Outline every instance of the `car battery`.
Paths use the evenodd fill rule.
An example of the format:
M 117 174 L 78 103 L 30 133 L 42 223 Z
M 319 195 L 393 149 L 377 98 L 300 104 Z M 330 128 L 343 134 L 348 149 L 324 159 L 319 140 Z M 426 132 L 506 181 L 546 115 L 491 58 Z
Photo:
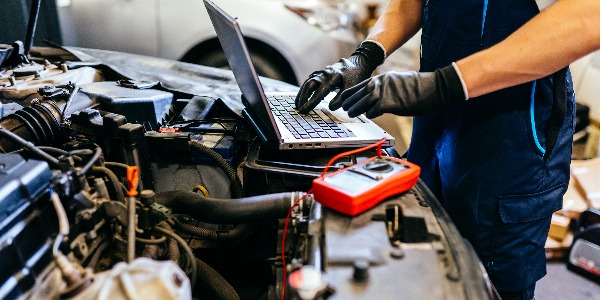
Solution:
M 162 162 L 181 162 L 195 164 L 214 164 L 214 161 L 204 153 L 198 150 L 189 147 L 188 141 L 197 141 L 222 156 L 228 163 L 232 164 L 232 160 L 236 153 L 235 141 L 233 136 L 220 133 L 197 133 L 176 131 L 170 128 L 168 130 L 162 129 L 158 131 L 150 131 L 145 133 L 146 141 L 148 145 L 151 160 Z M 182 153 L 187 153 L 187 155 L 182 155 Z

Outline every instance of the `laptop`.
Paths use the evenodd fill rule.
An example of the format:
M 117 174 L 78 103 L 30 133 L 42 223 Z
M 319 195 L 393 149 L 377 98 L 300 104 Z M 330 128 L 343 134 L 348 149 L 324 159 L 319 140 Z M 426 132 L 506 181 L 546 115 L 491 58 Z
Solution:
M 385 137 L 387 140 L 384 146 L 393 146 L 394 138 L 366 117 L 350 118 L 343 110 L 329 111 L 327 101 L 323 101 L 312 111 L 306 115 L 297 114 L 294 104 L 296 93 L 280 92 L 265 93 L 254 67 L 237 20 L 209 0 L 203 0 L 236 81 L 242 93 L 242 101 L 245 107 L 243 114 L 252 124 L 263 142 L 282 150 L 323 148 L 360 147 L 372 144 Z

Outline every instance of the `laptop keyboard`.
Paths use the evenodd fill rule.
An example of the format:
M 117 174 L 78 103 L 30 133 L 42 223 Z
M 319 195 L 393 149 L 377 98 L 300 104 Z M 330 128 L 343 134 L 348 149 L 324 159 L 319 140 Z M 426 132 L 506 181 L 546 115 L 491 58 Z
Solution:
M 324 138 L 342 138 L 354 136 L 347 133 L 343 130 L 328 116 L 321 111 L 318 112 L 314 110 L 306 115 L 299 114 L 294 107 L 295 98 L 289 96 L 271 96 L 267 98 L 270 108 L 273 113 L 297 139 Z

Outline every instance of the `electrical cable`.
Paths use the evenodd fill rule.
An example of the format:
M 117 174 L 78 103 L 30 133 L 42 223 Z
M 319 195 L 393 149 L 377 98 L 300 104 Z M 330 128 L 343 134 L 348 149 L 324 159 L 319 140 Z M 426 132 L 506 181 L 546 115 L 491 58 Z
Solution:
M 176 219 L 175 224 L 175 225 L 177 229 L 183 232 L 199 238 L 206 239 L 216 240 L 218 239 L 218 235 L 217 231 L 207 229 L 196 226 L 189 224 L 182 223 Z
M 90 169 L 90 174 L 95 175 L 93 174 L 98 174 L 101 176 L 106 176 L 106 177 L 110 183 L 118 201 L 123 202 L 125 202 L 125 196 L 123 192 L 123 188 L 122 184 L 114 173 L 110 169 L 103 167 L 95 166 Z
M 49 190 L 51 201 L 57 214 L 58 221 L 59 227 L 59 232 L 53 244 L 52 252 L 55 257 L 63 254 L 60 251 L 60 245 L 65 237 L 70 233 L 70 227 L 67 215 L 63 205 L 57 193 L 53 192 L 51 189 Z
M 281 248 L 281 252 L 283 267 L 283 279 L 281 296 L 281 300 L 285 300 L 285 291 L 287 283 L 287 269 L 285 258 L 285 243 L 287 234 L 287 230 L 290 218 L 292 213 L 295 206 L 308 195 L 312 193 L 312 188 L 307 193 L 293 203 L 289 210 L 285 220 L 283 232 L 282 237 Z M 358 153 L 377 147 L 377 154 L 379 157 L 382 156 L 382 147 L 383 143 L 388 139 L 382 138 L 381 140 L 374 144 L 357 149 L 344 152 L 337 155 L 330 159 L 321 173 L 320 178 L 324 176 L 331 165 L 338 159 L 342 157 Z
M 188 143 L 190 147 L 200 151 L 216 162 L 219 167 L 223 170 L 225 174 L 228 178 L 231 184 L 231 193 L 232 198 L 240 198 L 244 196 L 243 187 L 240 179 L 235 169 L 232 168 L 222 156 L 213 150 L 203 145 L 197 141 L 189 141 Z
M 95 149 L 94 155 L 88 161 L 76 174 L 77 176 L 81 176 L 86 174 L 96 162 L 100 157 L 102 153 L 102 150 L 98 145 L 94 144 L 96 148 Z
M 9 131 L 2 127 L 0 127 L 0 136 L 4 137 L 10 140 L 24 148 L 28 151 L 47 162 L 53 167 L 58 167 L 59 163 L 58 159 L 55 158 L 50 155 L 39 149 L 32 143 Z
M 285 256 L 285 244 L 287 233 L 288 224 L 292 213 L 295 206 L 299 203 L 308 195 L 312 193 L 312 189 L 305 194 L 293 203 L 293 205 L 291 206 L 285 219 L 284 227 L 282 237 L 281 250 L 281 254 L 283 266 L 283 280 L 282 287 L 281 300 L 285 300 L 285 291 L 287 283 L 287 274 Z
M 104 165 L 108 167 L 116 167 L 123 168 L 125 171 L 129 166 L 126 164 L 125 164 L 117 162 L 105 162 Z
M 139 237 L 135 237 L 135 241 L 140 243 L 152 245 L 159 244 L 166 242 L 167 239 L 166 236 L 163 236 L 157 239 L 147 239 Z
M 90 279 L 82 277 L 80 270 L 60 251 L 60 245 L 65 237 L 68 236 L 70 229 L 69 221 L 63 205 L 58 195 L 49 188 L 50 197 L 57 214 L 59 226 L 59 233 L 56 238 L 52 248 L 52 253 L 56 264 L 61 272 L 63 278 L 67 285 L 66 289 L 67 293 L 76 292 L 78 288 L 80 288 L 90 283 Z
M 168 245 L 168 249 L 169 259 L 173 261 L 177 264 L 179 265 L 180 252 L 177 240 L 173 238 L 170 238 L 169 241 Z
M 105 239 L 98 247 L 88 262 L 87 267 L 94 269 L 96 264 L 97 264 L 103 252 L 110 246 L 110 241 L 106 240 Z
M 172 231 L 159 226 L 156 226 L 154 229 L 175 239 L 185 251 L 189 258 L 191 266 L 192 266 L 191 285 L 194 286 L 196 282 L 197 274 L 197 269 L 196 258 L 192 250 L 186 242 L 180 236 L 176 234 Z
M 329 161 L 326 165 L 321 174 L 320 177 L 323 177 L 326 173 L 327 172 L 329 167 L 337 160 L 342 157 L 350 155 L 355 154 L 369 150 L 373 148 L 378 147 L 377 152 L 377 156 L 380 157 L 382 156 L 382 147 L 383 143 L 387 140 L 386 138 L 382 138 L 381 140 L 374 144 L 357 149 L 344 152 L 339 154 L 335 156 L 331 159 Z

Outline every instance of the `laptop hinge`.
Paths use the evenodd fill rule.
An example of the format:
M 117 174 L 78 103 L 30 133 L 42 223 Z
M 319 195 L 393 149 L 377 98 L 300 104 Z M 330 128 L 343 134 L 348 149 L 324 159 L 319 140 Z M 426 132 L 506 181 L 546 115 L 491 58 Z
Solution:
M 255 129 L 256 133 L 260 139 L 263 143 L 266 143 L 271 140 L 268 137 L 268 133 L 265 133 L 261 128 L 261 127 L 254 118 L 251 117 L 247 110 L 248 109 L 243 109 L 242 112 L 242 116 L 248 120 L 251 124 L 254 129 Z

